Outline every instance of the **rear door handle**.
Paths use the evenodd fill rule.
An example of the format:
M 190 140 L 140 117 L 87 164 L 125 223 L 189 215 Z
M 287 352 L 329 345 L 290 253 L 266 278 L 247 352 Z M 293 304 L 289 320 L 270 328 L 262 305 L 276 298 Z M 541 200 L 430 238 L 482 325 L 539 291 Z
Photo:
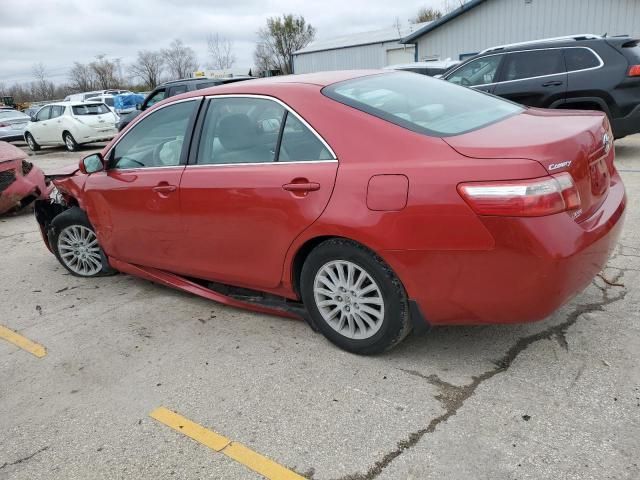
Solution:
M 543 83 L 542 86 L 544 87 L 555 86 L 559 86 L 563 85 L 563 82 L 561 81 L 548 81 L 550 82 Z
M 303 183 L 289 183 L 282 186 L 284 190 L 292 192 L 305 192 L 316 191 L 320 189 L 320 184 L 315 182 L 307 182 Z

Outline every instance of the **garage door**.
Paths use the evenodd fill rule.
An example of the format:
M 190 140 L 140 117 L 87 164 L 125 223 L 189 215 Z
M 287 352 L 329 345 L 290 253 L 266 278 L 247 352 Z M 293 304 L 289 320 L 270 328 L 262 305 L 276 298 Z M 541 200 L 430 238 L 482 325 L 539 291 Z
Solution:
M 399 48 L 387 50 L 387 61 L 386 65 L 391 65 L 414 62 L 414 47 L 408 47 L 404 48 Z

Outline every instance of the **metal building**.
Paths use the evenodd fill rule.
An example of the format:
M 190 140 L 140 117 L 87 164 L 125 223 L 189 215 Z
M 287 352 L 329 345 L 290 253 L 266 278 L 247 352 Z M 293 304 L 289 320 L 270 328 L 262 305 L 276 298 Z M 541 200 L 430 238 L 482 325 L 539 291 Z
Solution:
M 640 35 L 640 0 L 470 0 L 466 4 L 443 17 L 417 30 L 403 39 L 404 44 L 415 45 L 415 58 L 417 62 L 427 59 L 464 59 L 490 47 L 498 45 L 573 34 L 598 34 L 619 35 L 628 34 L 634 36 Z
M 294 73 L 308 73 L 320 71 L 379 68 L 394 64 L 413 62 L 415 55 L 413 45 L 407 45 L 400 43 L 401 39 L 415 31 L 428 25 L 428 22 L 403 27 L 386 29 L 342 36 L 322 41 L 316 41 L 304 48 L 294 52 Z

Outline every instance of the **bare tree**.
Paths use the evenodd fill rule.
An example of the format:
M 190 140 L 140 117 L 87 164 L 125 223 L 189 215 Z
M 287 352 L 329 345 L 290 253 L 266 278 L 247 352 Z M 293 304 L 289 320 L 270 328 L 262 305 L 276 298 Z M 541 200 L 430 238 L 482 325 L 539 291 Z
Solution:
M 315 28 L 305 22 L 305 17 L 288 14 L 281 17 L 268 18 L 266 27 L 258 30 L 259 42 L 254 53 L 256 65 L 267 70 L 276 69 L 285 74 L 293 73 L 293 52 L 307 46 L 315 37 Z
M 55 84 L 48 80 L 48 76 L 46 68 L 42 62 L 34 64 L 32 68 L 32 73 L 36 80 L 31 85 L 32 96 L 44 100 L 49 100 L 54 99 L 55 93 Z
M 446 14 L 463 6 L 466 2 L 466 0 L 443 0 L 443 12 Z
M 96 80 L 94 72 L 90 66 L 79 62 L 75 62 L 68 75 L 70 81 L 71 87 L 75 90 L 83 92 L 84 91 L 90 91 L 96 89 Z
M 222 70 L 227 69 L 232 67 L 236 60 L 236 56 L 233 52 L 233 42 L 225 37 L 220 37 L 218 33 L 214 35 L 209 35 L 207 42 L 209 55 L 211 56 L 212 64 L 212 68 Z
M 138 52 L 136 62 L 129 67 L 130 74 L 142 81 L 147 88 L 152 89 L 160 82 L 160 78 L 164 69 L 164 58 L 161 51 L 152 51 L 144 50 Z
M 436 8 L 428 7 L 421 7 L 418 11 L 414 17 L 410 19 L 410 22 L 415 24 L 418 23 L 428 22 L 436 20 L 442 17 L 442 12 Z
M 198 64 L 195 52 L 192 48 L 187 46 L 179 39 L 174 39 L 171 43 L 168 49 L 163 49 L 162 54 L 171 79 L 176 79 L 189 77 L 197 69 Z
M 104 90 L 118 87 L 120 83 L 120 79 L 118 77 L 118 67 L 119 69 L 118 61 L 109 60 L 104 54 L 96 55 L 96 60 L 90 63 L 89 66 L 95 77 L 95 82 L 98 89 Z

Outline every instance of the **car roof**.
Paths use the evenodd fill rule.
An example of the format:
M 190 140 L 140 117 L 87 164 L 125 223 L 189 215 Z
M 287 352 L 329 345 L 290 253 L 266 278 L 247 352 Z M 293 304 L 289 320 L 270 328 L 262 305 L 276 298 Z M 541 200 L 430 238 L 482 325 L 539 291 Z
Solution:
M 402 69 L 413 68 L 445 68 L 445 69 L 458 64 L 462 62 L 454 60 L 435 60 L 433 61 L 413 62 L 411 63 L 391 65 L 384 67 L 384 70 Z
M 42 105 L 42 107 L 51 106 L 84 106 L 92 104 L 102 104 L 102 102 L 73 101 L 65 101 L 61 102 L 55 102 L 49 103 L 45 105 Z
M 603 42 L 606 38 L 588 34 L 583 35 L 576 35 L 572 36 L 543 39 L 491 47 L 482 51 L 479 55 L 484 55 L 505 52 L 509 52 L 536 49 L 549 48 L 582 47 L 590 44 Z

